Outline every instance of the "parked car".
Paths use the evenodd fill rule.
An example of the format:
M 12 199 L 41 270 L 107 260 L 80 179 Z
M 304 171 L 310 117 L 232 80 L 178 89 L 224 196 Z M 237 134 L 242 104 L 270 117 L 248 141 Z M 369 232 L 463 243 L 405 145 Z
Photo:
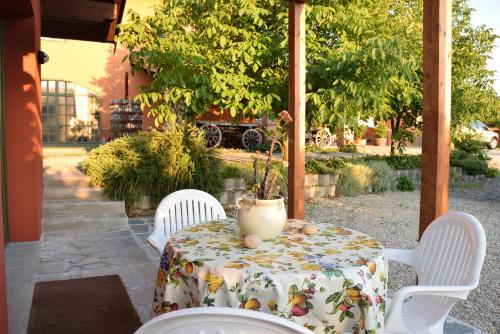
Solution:
M 480 121 L 471 121 L 468 130 L 479 135 L 484 141 L 487 146 L 491 149 L 493 149 L 497 147 L 499 140 L 499 134 L 495 132 L 488 128 L 485 124 Z

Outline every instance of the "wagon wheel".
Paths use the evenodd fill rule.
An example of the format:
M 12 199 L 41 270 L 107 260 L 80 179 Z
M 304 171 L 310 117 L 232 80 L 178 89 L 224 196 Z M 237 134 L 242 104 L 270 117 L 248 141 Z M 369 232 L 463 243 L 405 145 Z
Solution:
M 204 137 L 207 143 L 207 147 L 215 147 L 219 146 L 222 140 L 222 132 L 220 128 L 216 125 L 207 123 L 208 124 L 203 124 L 200 128 L 200 130 L 205 130 Z
M 242 143 L 245 149 L 250 150 L 254 150 L 262 144 L 262 135 L 258 130 L 254 129 L 248 129 L 243 133 L 242 138 Z
M 331 145 L 332 143 L 332 136 L 328 128 L 322 128 L 320 129 L 319 129 L 315 136 L 315 142 L 317 146 L 322 147 L 327 147 Z

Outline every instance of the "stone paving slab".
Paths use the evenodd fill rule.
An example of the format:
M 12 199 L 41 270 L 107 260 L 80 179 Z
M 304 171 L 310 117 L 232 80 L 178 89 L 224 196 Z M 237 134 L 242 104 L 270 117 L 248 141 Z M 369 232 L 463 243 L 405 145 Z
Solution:
M 120 275 L 128 291 L 134 291 L 134 294 L 130 296 L 134 305 L 138 311 L 142 321 L 149 319 L 157 267 L 150 260 L 142 248 L 138 244 L 130 230 L 113 231 L 79 234 L 69 233 L 55 236 L 44 235 L 40 255 L 40 266 L 37 279 L 39 281 L 58 279 L 87 277 L 116 274 Z
M 36 279 L 39 266 L 40 242 L 27 242 L 23 243 L 9 244 L 5 250 L 7 289 L 8 321 L 8 333 L 15 334 L 25 333 L 29 318 L 34 286 Z
M 30 310 L 34 284 L 39 281 L 58 280 L 118 274 L 122 279 L 134 306 L 143 322 L 149 320 L 157 271 L 157 262 L 153 263 L 150 259 L 135 235 L 132 231 L 125 226 L 125 229 L 96 232 L 80 233 L 66 232 L 44 233 L 41 241 L 37 243 L 22 243 L 10 244 L 6 251 L 8 291 L 9 321 L 9 334 L 25 333 Z
M 43 204 L 43 218 L 49 218 L 62 217 L 91 214 L 120 214 L 125 213 L 125 203 L 121 201 L 83 200 L 45 200 Z
M 128 219 L 129 226 L 136 238 L 136 240 L 141 246 L 146 253 L 149 259 L 154 263 L 158 265 L 160 261 L 160 256 L 156 249 L 151 246 L 147 241 L 147 239 L 153 230 L 154 224 L 154 217 L 134 217 Z

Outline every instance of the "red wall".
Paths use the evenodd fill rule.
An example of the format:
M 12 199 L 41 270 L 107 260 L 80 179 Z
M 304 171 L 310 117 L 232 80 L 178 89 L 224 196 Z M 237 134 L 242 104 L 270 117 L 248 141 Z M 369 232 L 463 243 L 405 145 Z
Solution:
M 6 17 L 4 27 L 4 93 L 6 170 L 8 218 L 9 224 L 9 239 L 13 242 L 39 240 L 41 232 L 42 176 L 42 142 L 40 68 L 35 55 L 40 48 L 40 15 L 39 0 L 32 1 L 34 16 L 26 16 Z
M 0 9 L 4 18 L 3 58 L 4 66 L 3 70 L 4 79 L 3 83 L 4 113 L 4 143 L 6 170 L 6 184 L 9 231 L 9 240 L 13 242 L 39 240 L 41 235 L 42 179 L 41 102 L 40 67 L 37 62 L 36 55 L 40 47 L 40 0 L 19 0 L 10 2 L 2 2 Z M 4 254 L 4 240 L 2 218 L 2 202 L 0 193 L 0 334 L 6 334 L 8 330 L 5 263 Z M 8 6 L 14 4 L 22 4 L 22 8 L 32 10 L 19 12 Z

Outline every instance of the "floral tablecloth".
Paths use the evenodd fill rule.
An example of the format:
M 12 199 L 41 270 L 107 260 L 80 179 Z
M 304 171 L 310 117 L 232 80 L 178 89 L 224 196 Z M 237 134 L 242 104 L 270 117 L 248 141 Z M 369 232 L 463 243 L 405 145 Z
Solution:
M 176 233 L 169 242 L 162 257 L 156 284 L 153 307 L 153 316 L 183 308 L 206 306 L 220 306 L 237 307 L 271 313 L 303 325 L 317 333 L 357 332 L 362 333 L 383 333 L 386 292 L 387 261 L 383 257 L 382 248 L 378 241 L 360 232 L 328 224 L 314 223 L 318 231 L 314 236 L 286 230 L 275 240 L 262 242 L 258 249 L 248 249 L 243 246 L 236 221 L 230 219 L 189 227 Z

